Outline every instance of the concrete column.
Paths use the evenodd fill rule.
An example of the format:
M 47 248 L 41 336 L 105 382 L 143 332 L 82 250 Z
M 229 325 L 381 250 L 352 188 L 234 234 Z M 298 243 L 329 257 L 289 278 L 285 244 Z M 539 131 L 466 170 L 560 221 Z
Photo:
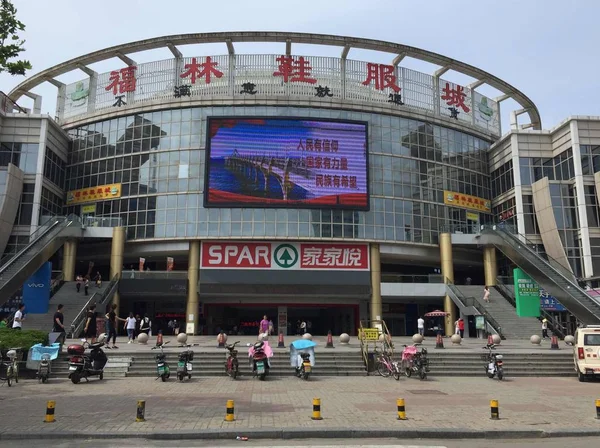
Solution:
M 496 250 L 494 246 L 488 246 L 484 248 L 484 268 L 485 284 L 490 287 L 496 286 L 497 272 L 497 267 Z
M 200 252 L 200 240 L 195 240 L 189 242 L 188 267 L 188 284 L 187 293 L 186 316 L 186 333 L 191 335 L 196 334 L 198 321 L 199 304 L 198 295 L 199 268 Z
M 63 277 L 64 281 L 70 282 L 75 280 L 75 272 L 77 252 L 77 240 L 69 240 L 64 243 L 63 250 Z
M 110 282 L 117 274 L 121 279 L 122 275 L 123 261 L 125 238 L 126 239 L 125 227 L 113 227 L 113 233 L 110 262 Z M 120 296 L 118 291 L 116 291 L 113 297 L 112 302 L 117 305 L 117 314 L 120 303 Z
M 379 244 L 372 243 L 370 246 L 370 256 L 371 278 L 372 293 L 370 307 L 370 315 L 371 321 L 380 320 L 382 319 L 382 309 L 381 286 L 381 273 L 380 252 L 380 248 Z
M 441 233 L 439 239 L 440 250 L 441 268 L 443 278 L 445 283 L 454 283 L 454 276 L 452 250 L 451 233 Z M 445 332 L 448 337 L 454 333 L 454 323 L 456 320 L 456 308 L 451 298 L 446 294 L 444 301 L 444 311 L 448 314 L 445 319 Z

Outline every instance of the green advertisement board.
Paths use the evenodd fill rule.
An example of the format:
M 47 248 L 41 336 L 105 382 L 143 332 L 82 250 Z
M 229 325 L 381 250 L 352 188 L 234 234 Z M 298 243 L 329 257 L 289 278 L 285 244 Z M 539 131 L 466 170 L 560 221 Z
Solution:
M 520 268 L 515 268 L 513 272 L 517 315 L 523 317 L 540 317 L 540 296 L 539 285 L 533 280 Z

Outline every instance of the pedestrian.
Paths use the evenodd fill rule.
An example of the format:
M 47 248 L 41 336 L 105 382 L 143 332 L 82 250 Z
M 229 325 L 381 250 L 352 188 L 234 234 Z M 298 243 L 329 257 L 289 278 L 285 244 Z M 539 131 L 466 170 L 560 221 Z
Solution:
M 455 322 L 455 334 L 460 334 L 459 329 L 459 320 L 458 318 Z
M 132 264 L 130 267 L 130 278 L 133 279 L 135 278 L 135 272 Z
M 312 322 L 309 320 L 307 320 L 306 323 L 306 328 L 308 333 L 310 333 L 312 329 Z
M 86 277 L 84 283 L 84 292 L 87 297 L 89 294 L 88 290 L 89 286 L 89 279 L 90 278 Z
M 459 330 L 461 338 L 464 338 L 464 329 L 465 323 L 463 318 L 461 317 L 458 322 Z
M 179 331 L 179 324 L 177 320 L 178 319 L 174 319 L 173 324 L 173 333 L 174 335 L 178 335 Z
M 17 311 L 15 313 L 13 321 L 12 329 L 15 330 L 22 330 L 22 324 L 25 319 L 24 314 L 25 305 L 24 304 L 20 304 Z
M 126 329 L 128 336 L 128 344 L 129 344 L 133 343 L 134 337 L 135 336 L 136 320 L 134 316 L 133 312 L 129 312 L 129 317 L 125 320 L 124 329 Z
M 61 335 L 56 339 L 58 342 L 59 338 L 61 342 L 64 342 L 64 337 L 66 336 L 66 332 L 64 324 L 63 304 L 58 304 L 57 310 L 54 314 L 53 319 L 53 327 L 52 331 L 56 333 L 61 333 Z
M 466 278 L 466 283 L 464 284 L 468 285 L 471 285 L 472 283 L 472 279 L 469 277 Z
M 272 320 L 269 320 L 268 328 L 270 329 L 268 331 L 270 336 L 271 335 L 274 333 L 274 325 Z
M 301 335 L 304 335 L 306 333 L 306 329 L 307 325 L 305 321 L 303 320 L 302 319 L 300 326 L 300 331 Z
M 542 337 L 543 339 L 547 339 L 548 337 L 548 322 L 546 318 L 542 319 Z
M 97 324 L 97 320 L 96 305 L 92 304 L 89 309 L 86 316 L 86 321 L 84 329 L 84 336 L 86 339 L 90 338 L 92 344 L 96 342 Z M 87 292 L 87 285 L 86 287 L 86 294 Z
M 105 316 L 107 320 L 107 335 L 106 348 L 110 350 L 109 343 L 112 336 L 112 349 L 118 349 L 118 346 L 116 346 L 117 328 L 117 322 L 120 321 L 124 322 L 127 320 L 119 317 L 116 312 L 117 308 L 117 304 L 112 304 L 109 311 Z
M 144 318 L 141 320 L 140 327 L 140 332 L 148 335 L 151 327 L 151 322 L 147 314 L 144 314 Z
M 169 321 L 167 325 L 170 333 L 172 334 L 174 330 L 173 320 L 169 320 Z
M 301 321 L 299 320 L 297 320 L 296 327 L 296 335 L 300 335 L 301 333 Z
M 490 303 L 490 293 L 489 288 L 490 287 L 486 286 L 484 288 L 484 293 L 483 298 L 484 302 Z
M 137 314 L 135 315 L 136 321 L 135 335 L 134 340 L 139 335 L 141 327 L 141 318 L 139 314 Z
M 95 283 L 97 288 L 100 288 L 102 283 L 102 279 L 101 275 L 98 271 L 95 277 Z
M 425 322 L 423 318 L 421 317 L 419 317 L 417 321 L 418 331 L 418 333 L 422 336 L 424 336 L 424 329 Z
M 83 276 L 79 275 L 76 278 L 76 287 L 77 293 L 79 293 L 81 289 L 82 277 Z
M 267 315 L 264 315 L 262 320 L 260 321 L 259 326 L 259 339 L 261 336 L 266 334 L 268 337 L 269 327 L 269 321 L 267 317 Z

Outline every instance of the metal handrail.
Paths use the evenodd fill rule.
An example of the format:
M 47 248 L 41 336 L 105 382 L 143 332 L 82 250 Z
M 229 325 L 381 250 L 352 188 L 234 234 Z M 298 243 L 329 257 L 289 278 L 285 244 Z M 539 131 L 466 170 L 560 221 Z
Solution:
M 534 256 L 536 261 L 539 261 L 545 264 L 546 266 L 554 271 L 573 287 L 573 290 L 576 290 L 580 292 L 593 303 L 596 303 L 580 287 L 577 283 L 575 277 L 572 272 L 569 271 L 568 275 L 565 275 L 565 268 L 546 254 L 548 258 L 553 260 L 560 268 L 554 267 L 550 262 L 518 238 L 523 238 L 527 243 L 534 244 L 524 236 L 521 234 L 514 234 L 506 230 L 506 228 L 496 226 L 482 225 L 481 229 L 490 228 L 496 232 L 500 232 L 506 235 L 520 243 L 521 247 L 526 249 L 527 253 Z M 595 312 L 588 308 L 588 306 L 569 291 L 566 292 L 579 302 L 581 306 L 587 310 L 592 315 L 596 316 Z
M 114 291 L 118 284 L 119 278 L 119 274 L 116 274 L 110 282 L 105 290 L 101 293 L 96 292 L 93 294 L 73 320 L 71 324 L 70 332 L 70 336 L 74 338 L 74 335 L 79 334 L 85 320 L 85 314 L 89 308 L 91 303 L 96 303 L 96 305 L 100 305 L 104 304 Z M 96 302 L 92 302 L 98 294 L 101 294 L 99 298 Z

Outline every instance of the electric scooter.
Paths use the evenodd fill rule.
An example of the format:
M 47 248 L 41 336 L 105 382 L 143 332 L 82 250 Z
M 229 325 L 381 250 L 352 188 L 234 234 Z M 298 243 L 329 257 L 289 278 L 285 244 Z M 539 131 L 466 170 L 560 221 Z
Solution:
M 157 365 L 157 374 L 158 372 L 157 380 L 159 376 L 164 383 L 170 376 L 170 371 L 169 366 L 166 360 L 166 356 L 163 350 L 163 346 L 169 343 L 169 341 L 157 345 L 151 349 L 154 350 L 160 347 L 160 353 L 155 356 L 155 358 Z

